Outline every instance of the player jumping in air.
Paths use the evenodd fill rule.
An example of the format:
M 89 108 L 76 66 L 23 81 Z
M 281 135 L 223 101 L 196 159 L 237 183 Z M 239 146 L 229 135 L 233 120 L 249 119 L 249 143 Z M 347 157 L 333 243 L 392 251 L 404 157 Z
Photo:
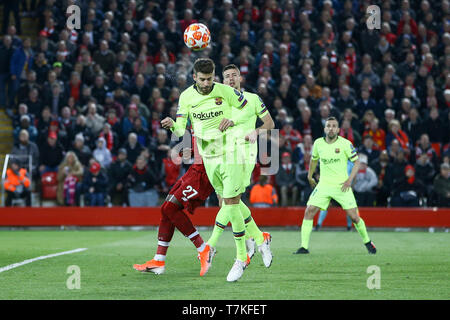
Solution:
M 258 95 L 248 92 L 242 92 L 248 103 L 241 108 L 240 112 L 236 112 L 236 118 L 238 121 L 234 128 L 238 135 L 237 139 L 239 148 L 243 156 L 244 170 L 244 175 L 242 178 L 244 182 L 244 189 L 250 185 L 251 176 L 255 165 L 257 154 L 257 145 L 256 141 L 257 137 L 261 131 L 274 129 L 274 122 L 262 99 Z M 240 200 L 239 206 L 245 222 L 246 234 L 246 244 L 249 257 L 252 258 L 255 252 L 255 241 L 264 263 L 266 267 L 270 267 L 272 260 L 272 254 L 270 250 L 271 235 L 265 232 L 261 232 L 253 219 L 249 208 Z M 235 64 L 231 64 L 224 67 L 223 72 L 223 83 L 232 87 L 241 92 L 240 84 L 241 78 L 239 69 Z M 230 219 L 227 215 L 225 211 L 219 211 L 211 237 L 207 242 L 211 247 L 215 247 L 219 238 Z M 260 127 L 255 128 L 257 118 L 261 119 L 263 123 Z
M 310 195 L 301 228 L 301 247 L 294 253 L 299 254 L 309 254 L 308 250 L 310 237 L 313 226 L 313 220 L 315 215 L 318 211 L 327 209 L 331 199 L 337 201 L 346 212 L 353 222 L 356 229 L 360 235 L 367 249 L 370 254 L 376 254 L 376 249 L 368 235 L 364 221 L 359 215 L 355 198 L 351 188 L 352 182 L 358 171 L 359 165 L 358 154 L 350 141 L 338 135 L 339 131 L 339 124 L 336 118 L 330 117 L 326 120 L 324 131 L 326 136 L 316 139 L 313 145 L 312 154 L 308 174 L 308 180 L 310 184 L 314 189 Z M 320 177 L 318 184 L 312 176 L 320 158 Z M 347 172 L 347 160 L 355 163 L 349 176 Z
M 236 260 L 227 277 L 227 281 L 236 281 L 241 277 L 247 264 L 247 254 L 245 242 L 245 223 L 241 213 L 240 204 L 241 193 L 246 189 L 242 177 L 245 173 L 244 164 L 239 160 L 236 150 L 236 144 L 233 126 L 238 123 L 236 119 L 237 109 L 242 109 L 248 102 L 241 92 L 226 85 L 214 82 L 215 72 L 214 62 L 207 57 L 195 60 L 193 78 L 195 83 L 180 94 L 176 123 L 170 118 L 163 119 L 161 123 L 164 128 L 169 129 L 177 136 L 182 136 L 185 132 L 187 120 L 190 119 L 196 137 L 198 150 L 203 160 L 204 166 L 209 180 L 216 192 L 224 201 L 219 212 L 229 217 L 232 228 L 236 246 Z M 210 247 L 210 257 L 214 256 L 214 248 Z

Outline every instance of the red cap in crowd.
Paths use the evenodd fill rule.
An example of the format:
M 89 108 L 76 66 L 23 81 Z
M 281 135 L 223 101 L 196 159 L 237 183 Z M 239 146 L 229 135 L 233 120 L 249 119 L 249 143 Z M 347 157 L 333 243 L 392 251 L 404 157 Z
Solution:
M 99 172 L 101 168 L 100 164 L 97 162 L 93 162 L 90 167 L 90 172 L 94 174 Z
M 53 139 L 57 139 L 57 133 L 54 131 L 50 131 L 48 135 L 48 137 Z

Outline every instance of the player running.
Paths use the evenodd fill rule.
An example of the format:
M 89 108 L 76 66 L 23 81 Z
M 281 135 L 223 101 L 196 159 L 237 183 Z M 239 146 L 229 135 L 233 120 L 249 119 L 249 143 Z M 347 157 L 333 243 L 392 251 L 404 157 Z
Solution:
M 364 221 L 359 217 L 358 210 L 355 198 L 351 188 L 351 184 L 359 169 L 359 165 L 358 154 L 350 141 L 338 135 L 339 131 L 339 123 L 335 117 L 330 117 L 326 120 L 324 131 L 326 136 L 316 139 L 313 145 L 312 154 L 308 174 L 308 180 L 310 184 L 314 189 L 310 195 L 301 228 L 301 247 L 294 253 L 299 254 L 309 254 L 308 250 L 310 237 L 313 226 L 313 219 L 315 215 L 320 209 L 324 210 L 328 208 L 331 199 L 336 200 L 346 212 L 353 222 L 356 229 L 360 235 L 370 255 L 376 253 L 376 248 L 369 238 Z M 320 177 L 318 184 L 312 176 L 320 158 Z M 355 163 L 349 176 L 347 172 L 347 159 Z
M 223 200 L 219 213 L 229 217 L 232 228 L 236 246 L 236 260 L 227 277 L 227 281 L 236 281 L 241 277 L 247 264 L 247 253 L 245 243 L 245 223 L 240 211 L 240 197 L 245 188 L 242 178 L 244 174 L 244 164 L 239 161 L 237 152 L 233 126 L 237 124 L 235 108 L 242 109 L 248 102 L 241 92 L 226 85 L 214 82 L 215 72 L 214 62 L 208 58 L 200 58 L 195 61 L 193 77 L 195 83 L 180 94 L 176 123 L 170 118 L 163 119 L 161 123 L 163 128 L 170 129 L 176 136 L 182 136 L 186 129 L 187 120 L 190 119 L 197 141 L 198 151 L 202 157 L 206 172 L 210 182 L 216 192 Z
M 244 189 L 250 185 L 252 173 L 255 165 L 257 154 L 257 145 L 256 140 L 259 133 L 263 130 L 269 130 L 274 128 L 274 122 L 262 99 L 258 95 L 248 92 L 242 92 L 248 102 L 236 115 L 238 122 L 234 128 L 238 135 L 238 148 L 243 156 L 244 170 L 245 172 L 242 178 L 244 182 Z M 250 210 L 241 199 L 239 203 L 240 211 L 244 219 L 246 232 L 246 241 L 247 253 L 251 259 L 255 252 L 255 241 L 262 258 L 265 266 L 270 267 L 272 260 L 272 254 L 270 249 L 271 235 L 265 232 L 261 232 L 252 217 Z M 241 92 L 240 81 L 241 83 L 241 77 L 239 69 L 236 65 L 231 64 L 224 67 L 223 72 L 223 83 Z M 224 211 L 219 211 L 216 217 L 215 225 L 211 237 L 207 242 L 211 247 L 215 247 L 219 238 L 230 219 Z M 261 126 L 255 129 L 257 117 L 261 119 L 263 123 Z
M 185 212 L 192 214 L 198 206 L 201 206 L 212 192 L 213 188 L 209 182 L 206 172 L 201 159 L 195 151 L 195 141 L 193 141 L 194 155 L 194 162 L 180 179 L 170 190 L 161 208 L 161 218 L 158 231 L 158 244 L 156 253 L 153 259 L 143 264 L 136 264 L 132 267 L 138 271 L 151 272 L 158 274 L 164 273 L 165 269 L 165 260 L 167 251 L 174 233 L 175 227 L 194 244 L 197 249 L 201 267 L 200 276 L 204 276 L 208 271 L 211 265 L 213 254 L 209 245 L 205 243 L 190 219 Z

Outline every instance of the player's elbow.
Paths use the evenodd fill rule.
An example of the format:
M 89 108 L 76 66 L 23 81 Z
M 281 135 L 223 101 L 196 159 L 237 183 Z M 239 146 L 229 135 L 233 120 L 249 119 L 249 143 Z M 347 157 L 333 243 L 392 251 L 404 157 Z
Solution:
M 266 123 L 267 130 L 270 130 L 275 128 L 275 124 L 272 118 L 270 116 L 268 120 L 267 118 L 265 125 Z

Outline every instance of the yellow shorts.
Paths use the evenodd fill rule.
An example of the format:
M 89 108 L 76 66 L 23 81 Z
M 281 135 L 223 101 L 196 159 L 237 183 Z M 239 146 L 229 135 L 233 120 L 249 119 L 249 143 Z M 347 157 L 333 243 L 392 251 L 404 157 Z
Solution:
M 307 203 L 307 205 L 312 205 L 318 207 L 322 210 L 327 210 L 331 199 L 333 199 L 341 205 L 344 210 L 352 209 L 357 207 L 357 205 L 353 192 L 351 188 L 344 192 L 341 189 L 341 185 L 333 186 L 327 185 L 323 185 L 319 183 L 314 189 L 311 194 Z

